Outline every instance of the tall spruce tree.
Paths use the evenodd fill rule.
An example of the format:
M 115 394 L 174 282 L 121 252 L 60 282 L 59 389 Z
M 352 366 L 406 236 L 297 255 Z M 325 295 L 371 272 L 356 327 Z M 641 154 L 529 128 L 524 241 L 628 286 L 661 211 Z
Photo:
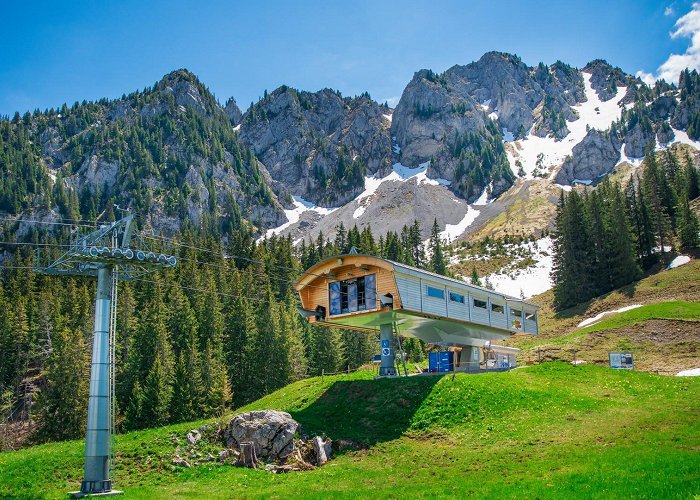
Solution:
M 429 242 L 430 261 L 429 262 L 429 270 L 440 275 L 447 275 L 447 262 L 442 248 L 443 246 L 440 235 L 440 229 L 436 219 L 435 218 L 431 230 L 431 234 Z

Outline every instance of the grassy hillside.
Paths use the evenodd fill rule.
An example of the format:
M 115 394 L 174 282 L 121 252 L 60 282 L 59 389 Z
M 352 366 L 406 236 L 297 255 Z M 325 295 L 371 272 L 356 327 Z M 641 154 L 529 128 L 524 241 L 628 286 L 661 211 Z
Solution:
M 313 471 L 279 475 L 215 464 L 180 470 L 169 465 L 177 440 L 182 441 L 184 432 L 200 423 L 173 426 L 117 436 L 116 484 L 126 491 L 126 498 L 201 497 L 373 497 L 379 495 L 393 497 L 497 496 L 502 497 L 691 497 L 700 493 L 700 379 L 665 377 L 648 373 L 613 371 L 599 366 L 573 366 L 562 363 L 548 363 L 504 373 L 415 377 L 374 381 L 370 372 L 305 380 L 289 386 L 248 406 L 243 410 L 269 408 L 287 410 L 311 433 L 324 433 L 334 439 L 348 439 L 361 443 L 360 449 L 336 455 L 328 465 Z M 0 454 L 0 495 L 61 497 L 66 491 L 77 488 L 81 475 L 82 441 L 41 445 L 25 450 Z
M 513 339 L 510 343 L 523 349 L 522 359 L 572 360 L 571 350 L 577 349 L 577 358 L 596 363 L 607 363 L 608 352 L 616 350 L 631 350 L 635 355 L 635 362 L 639 369 L 668 374 L 673 374 L 684 369 L 700 367 L 700 302 L 700 260 L 695 259 L 686 265 L 670 270 L 665 270 L 608 294 L 567 310 L 556 312 L 552 309 L 552 292 L 548 291 L 532 300 L 540 305 L 540 334 L 537 338 L 527 337 Z M 577 328 L 578 324 L 585 319 L 594 317 L 600 313 L 642 303 L 641 308 L 604 317 L 600 322 L 585 328 Z

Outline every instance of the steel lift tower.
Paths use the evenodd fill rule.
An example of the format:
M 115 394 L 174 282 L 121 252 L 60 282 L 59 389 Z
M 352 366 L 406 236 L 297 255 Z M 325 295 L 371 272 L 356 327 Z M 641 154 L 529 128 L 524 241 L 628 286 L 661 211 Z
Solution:
M 117 296 L 117 284 L 119 279 L 130 280 L 157 270 L 177 266 L 176 256 L 153 252 L 135 233 L 135 214 L 125 210 L 125 216 L 119 221 L 102 225 L 88 235 L 73 235 L 68 250 L 56 259 L 37 251 L 35 255 L 34 271 L 45 274 L 97 277 L 97 286 L 86 434 L 84 476 L 80 490 L 71 494 L 76 497 L 88 495 L 106 495 L 122 493 L 112 489 L 113 452 L 111 443 L 114 432 L 115 401 L 114 394 L 114 360 Z M 137 247 L 132 249 L 132 242 L 135 238 Z

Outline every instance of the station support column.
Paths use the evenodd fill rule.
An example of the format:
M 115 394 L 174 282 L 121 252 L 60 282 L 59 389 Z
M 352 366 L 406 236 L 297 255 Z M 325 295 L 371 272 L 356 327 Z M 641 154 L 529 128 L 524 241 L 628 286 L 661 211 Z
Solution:
M 397 376 L 395 365 L 395 356 L 393 346 L 393 324 L 381 324 L 380 329 L 381 357 L 381 361 L 379 375 L 382 376 Z

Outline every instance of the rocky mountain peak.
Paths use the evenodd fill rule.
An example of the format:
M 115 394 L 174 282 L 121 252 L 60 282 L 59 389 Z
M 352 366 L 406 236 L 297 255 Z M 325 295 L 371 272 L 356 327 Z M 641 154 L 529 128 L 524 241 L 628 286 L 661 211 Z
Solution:
M 293 194 L 323 206 L 338 206 L 352 199 L 364 189 L 364 175 L 388 171 L 392 154 L 389 128 L 388 109 L 381 106 L 365 94 L 354 98 L 344 97 L 335 90 L 325 89 L 315 92 L 300 91 L 287 86 L 282 86 L 265 96 L 245 113 L 241 122 L 240 139 L 248 145 L 267 167 L 273 179 L 282 184 Z
M 230 120 L 233 126 L 238 126 L 242 120 L 243 114 L 234 98 L 230 97 L 226 102 L 224 109 L 226 114 Z
M 634 83 L 635 79 L 625 73 L 618 67 L 613 66 L 603 59 L 597 59 L 590 62 L 584 67 L 582 71 L 591 74 L 591 85 L 603 102 L 615 97 L 619 87 L 629 87 Z

